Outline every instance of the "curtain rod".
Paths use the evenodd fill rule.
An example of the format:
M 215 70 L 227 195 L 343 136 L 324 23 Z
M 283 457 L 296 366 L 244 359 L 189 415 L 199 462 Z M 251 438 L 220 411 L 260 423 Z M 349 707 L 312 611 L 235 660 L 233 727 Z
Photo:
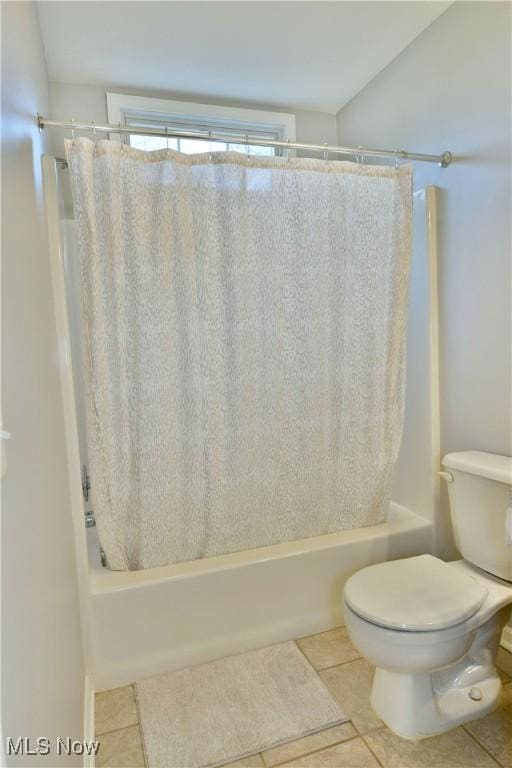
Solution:
M 37 122 L 40 132 L 47 126 L 73 130 L 120 134 L 126 134 L 161 137 L 166 138 L 185 138 L 245 145 L 272 147 L 288 150 L 299 150 L 323 152 L 326 158 L 329 153 L 353 155 L 360 157 L 382 157 L 436 163 L 442 168 L 446 168 L 452 161 L 452 153 L 446 150 L 439 155 L 410 152 L 405 150 L 392 150 L 374 149 L 363 147 L 349 147 L 337 145 L 301 143 L 283 140 L 271 140 L 251 138 L 248 134 L 225 134 L 209 131 L 203 132 L 169 129 L 138 128 L 112 124 L 98 125 L 94 123 L 80 123 L 73 121 L 62 121 L 50 120 L 37 113 Z

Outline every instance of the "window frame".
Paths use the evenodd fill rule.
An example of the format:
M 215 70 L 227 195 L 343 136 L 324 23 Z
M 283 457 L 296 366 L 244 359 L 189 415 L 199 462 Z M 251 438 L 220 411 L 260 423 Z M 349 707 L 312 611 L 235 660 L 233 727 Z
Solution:
M 164 124 L 175 123 L 188 127 L 192 125 L 205 130 L 222 133 L 223 129 L 249 135 L 253 134 L 272 133 L 281 141 L 295 141 L 295 114 L 237 107 L 228 107 L 219 105 L 113 93 L 106 93 L 108 123 L 126 126 L 128 117 L 142 121 L 146 119 Z M 124 137 L 120 134 L 111 134 L 110 139 L 122 141 Z

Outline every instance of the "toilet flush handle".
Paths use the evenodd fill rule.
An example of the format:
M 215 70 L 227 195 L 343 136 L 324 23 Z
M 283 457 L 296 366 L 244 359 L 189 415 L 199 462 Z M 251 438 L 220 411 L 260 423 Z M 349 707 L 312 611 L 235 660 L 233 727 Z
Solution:
M 454 477 L 452 473 L 443 471 L 439 471 L 441 472 L 438 472 L 439 476 L 444 479 L 447 483 L 451 483 L 454 482 Z

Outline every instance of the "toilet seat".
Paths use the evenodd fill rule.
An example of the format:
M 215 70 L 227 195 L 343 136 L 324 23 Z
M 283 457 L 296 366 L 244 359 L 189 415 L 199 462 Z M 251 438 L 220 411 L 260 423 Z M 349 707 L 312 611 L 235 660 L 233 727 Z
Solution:
M 350 609 L 361 618 L 385 628 L 414 632 L 426 632 L 449 628 L 466 620 L 475 614 L 482 605 L 489 593 L 484 585 L 468 574 L 430 555 L 422 555 L 401 560 L 391 561 L 367 567 L 353 575 L 345 584 L 344 599 Z

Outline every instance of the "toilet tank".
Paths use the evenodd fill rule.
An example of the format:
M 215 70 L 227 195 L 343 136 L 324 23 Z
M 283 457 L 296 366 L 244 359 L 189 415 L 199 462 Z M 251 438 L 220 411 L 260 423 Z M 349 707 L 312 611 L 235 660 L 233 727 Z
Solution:
M 449 474 L 447 478 L 451 516 L 456 546 L 465 560 L 486 571 L 502 579 L 512 582 L 512 512 L 506 512 L 512 504 L 511 498 L 512 478 L 512 458 L 504 456 L 474 451 L 467 451 L 447 454 L 443 460 L 443 466 Z

